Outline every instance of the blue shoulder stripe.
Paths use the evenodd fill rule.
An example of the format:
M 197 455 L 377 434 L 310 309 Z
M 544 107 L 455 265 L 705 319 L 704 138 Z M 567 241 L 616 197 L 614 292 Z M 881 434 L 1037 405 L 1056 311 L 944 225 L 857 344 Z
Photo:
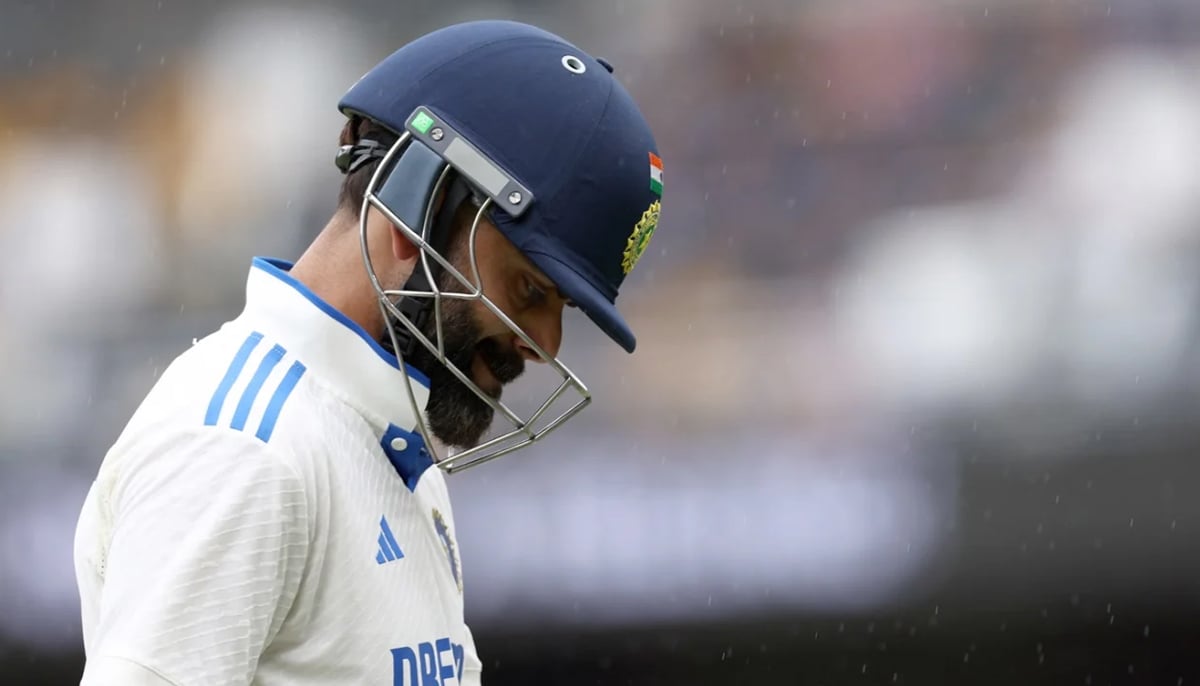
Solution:
M 284 348 L 276 343 L 262 359 L 254 375 L 242 394 L 232 419 L 231 428 L 238 430 L 243 430 L 257 396 L 271 372 L 283 358 L 286 353 Z
M 253 351 L 263 339 L 263 334 L 254 331 L 248 336 L 239 349 L 214 393 L 210 401 L 205 417 L 205 425 L 215 426 L 226 398 Z
M 249 382 L 243 391 L 232 416 L 230 428 L 240 431 L 244 430 L 257 400 L 273 371 L 288 354 L 283 346 L 275 344 L 262 358 Z M 217 426 L 224 405 L 234 385 L 245 370 L 251 356 L 265 337 L 261 332 L 253 332 L 243 342 L 226 371 L 211 399 L 205 417 L 205 425 Z M 306 366 L 298 360 L 291 364 L 270 397 L 255 435 L 260 441 L 269 442 L 284 405 L 306 371 Z
M 264 442 L 269 442 L 280 413 L 287 399 L 306 371 L 306 367 L 300 361 L 295 361 L 288 370 L 269 402 L 255 436 Z

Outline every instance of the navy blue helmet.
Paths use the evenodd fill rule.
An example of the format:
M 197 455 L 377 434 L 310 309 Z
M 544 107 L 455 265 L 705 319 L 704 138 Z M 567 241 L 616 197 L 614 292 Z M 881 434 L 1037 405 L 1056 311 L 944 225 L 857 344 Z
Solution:
M 363 200 L 360 225 L 364 261 L 385 316 L 389 343 L 400 358 L 413 359 L 423 346 L 459 382 L 512 425 L 510 431 L 436 462 L 447 471 L 458 471 L 530 445 L 572 417 L 590 402 L 590 392 L 574 373 L 529 336 L 483 292 L 471 250 L 473 281 L 448 260 L 445 253 L 455 211 L 469 201 L 476 207 L 471 242 L 485 215 L 561 292 L 625 350 L 633 352 L 637 340 L 615 306 L 619 288 L 642 255 L 657 227 L 663 188 L 662 161 L 649 125 L 608 64 L 557 36 L 536 27 L 508 21 L 483 21 L 454 25 L 423 36 L 391 54 L 354 84 L 338 104 L 343 115 L 371 120 L 376 126 L 339 150 L 338 166 L 348 174 L 378 159 Z M 446 356 L 441 317 L 447 299 L 475 300 L 486 307 L 561 377 L 559 385 L 531 416 L 523 417 L 480 388 L 467 371 Z M 376 209 L 421 250 L 420 261 L 402 289 L 386 289 L 377 276 L 367 246 L 367 207 Z M 563 412 L 549 410 L 570 391 L 578 398 Z M 448 273 L 463 289 L 443 291 L 438 280 Z M 421 432 L 432 450 L 429 428 L 418 411 Z
M 368 118 L 399 135 L 406 132 L 471 181 L 474 189 L 492 199 L 488 216 L 504 235 L 555 282 L 559 289 L 612 338 L 631 353 L 637 339 L 614 305 L 620 286 L 640 257 L 657 226 L 662 190 L 662 163 L 651 129 L 629 93 L 614 76 L 611 66 L 562 38 L 534 26 L 508 21 L 477 21 L 450 26 L 421 37 L 391 54 L 354 84 L 338 104 L 343 114 Z M 429 175 L 435 164 L 399 161 L 391 173 L 392 210 L 411 227 L 421 227 Z M 388 197 L 386 186 L 378 195 Z

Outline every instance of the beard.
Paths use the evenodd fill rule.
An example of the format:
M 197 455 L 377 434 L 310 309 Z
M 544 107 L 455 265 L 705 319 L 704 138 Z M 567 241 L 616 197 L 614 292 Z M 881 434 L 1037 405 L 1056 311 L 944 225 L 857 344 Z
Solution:
M 477 356 L 502 386 L 518 378 L 524 372 L 524 359 L 513 347 L 503 345 L 497 337 L 485 337 L 473 311 L 471 301 L 448 299 L 442 302 L 442 331 L 446 363 L 439 360 L 431 350 L 419 344 L 408 362 L 426 374 L 430 380 L 430 391 L 426 409 L 428 428 L 438 440 L 451 447 L 465 449 L 477 445 L 494 420 L 494 409 L 454 375 L 446 365 L 453 364 L 468 378 L 480 384 L 473 374 L 474 361 Z M 428 339 L 436 344 L 436 323 L 432 315 L 422 331 Z M 455 282 L 449 278 L 449 283 L 438 283 L 443 291 L 450 290 Z M 491 396 L 498 401 L 502 391 L 498 388 Z M 400 331 L 404 325 L 394 324 Z

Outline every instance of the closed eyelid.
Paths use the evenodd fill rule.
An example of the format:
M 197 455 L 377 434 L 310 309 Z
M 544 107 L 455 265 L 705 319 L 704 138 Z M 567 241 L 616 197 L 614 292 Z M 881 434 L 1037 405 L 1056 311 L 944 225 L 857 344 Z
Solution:
M 530 281 L 530 285 L 540 291 L 543 296 L 550 294 L 554 294 L 569 307 L 577 307 L 573 300 L 566 294 L 550 279 L 534 268 L 527 272 L 527 277 Z

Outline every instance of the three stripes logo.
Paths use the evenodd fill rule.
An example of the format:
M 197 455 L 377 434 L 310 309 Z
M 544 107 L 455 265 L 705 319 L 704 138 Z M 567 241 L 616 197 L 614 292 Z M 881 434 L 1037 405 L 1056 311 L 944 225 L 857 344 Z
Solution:
M 378 538 L 379 549 L 375 557 L 376 562 L 380 565 L 397 560 L 402 559 L 404 555 L 393 534 L 387 521 L 385 516 L 380 519 L 381 532 Z
M 243 432 L 253 416 L 258 421 L 254 436 L 265 442 L 269 441 L 285 403 L 307 369 L 301 362 L 295 361 L 280 374 L 273 374 L 288 353 L 281 345 L 274 345 L 261 357 L 253 374 L 245 385 L 228 421 L 231 428 Z M 264 337 L 260 332 L 254 332 L 249 335 L 240 347 L 210 401 L 205 417 L 205 425 L 216 426 L 221 420 L 226 401 L 230 395 Z M 257 399 L 269 384 L 272 388 L 265 406 L 259 414 L 255 413 Z

